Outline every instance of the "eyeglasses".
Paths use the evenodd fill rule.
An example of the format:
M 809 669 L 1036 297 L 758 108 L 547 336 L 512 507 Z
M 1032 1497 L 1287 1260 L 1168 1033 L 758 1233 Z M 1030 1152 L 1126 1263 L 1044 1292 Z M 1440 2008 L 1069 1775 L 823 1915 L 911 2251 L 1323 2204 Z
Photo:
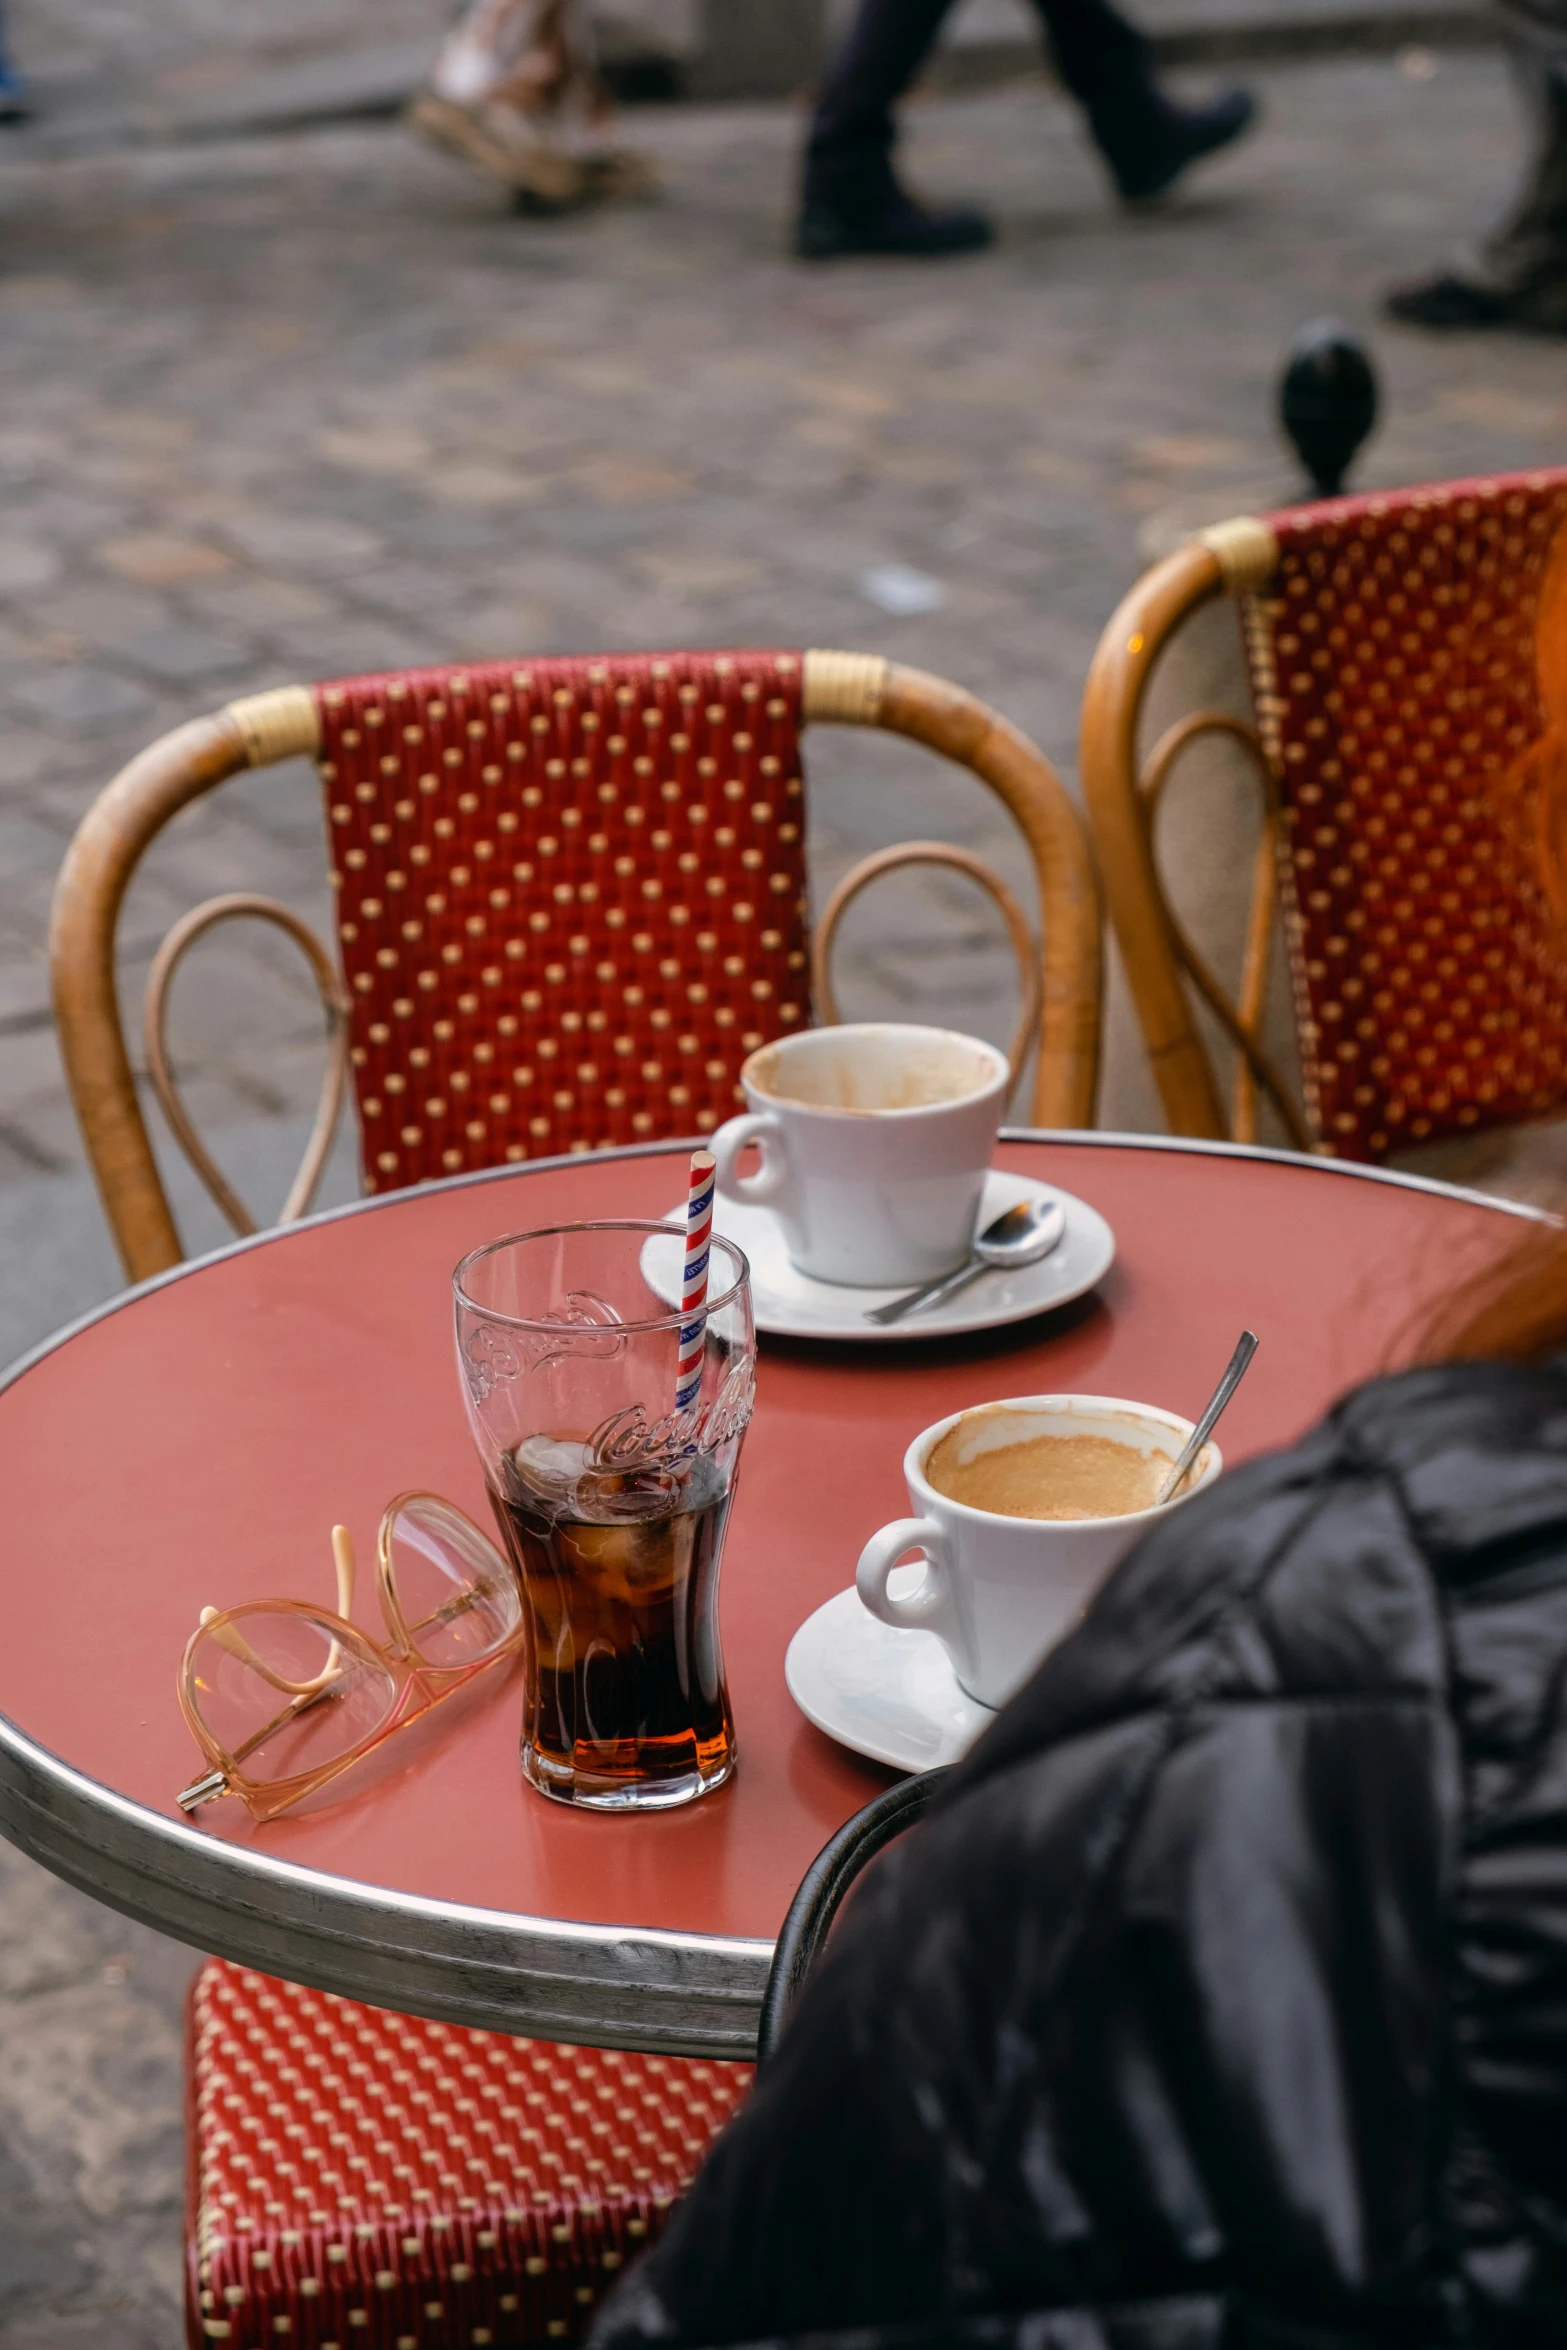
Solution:
M 377 1541 L 378 1593 L 389 1639 L 378 1646 L 349 1621 L 357 1570 L 352 1539 L 344 1526 L 332 1529 L 338 1612 L 291 1600 L 254 1601 L 223 1611 L 206 1608 L 183 1656 L 178 1682 L 180 1710 L 211 1767 L 176 1798 L 187 1814 L 227 1794 L 239 1795 L 259 1823 L 271 1820 L 319 1789 L 394 1734 L 519 1649 L 525 1628 L 515 1573 L 496 1546 L 464 1512 L 432 1493 L 399 1495 L 382 1514 Z

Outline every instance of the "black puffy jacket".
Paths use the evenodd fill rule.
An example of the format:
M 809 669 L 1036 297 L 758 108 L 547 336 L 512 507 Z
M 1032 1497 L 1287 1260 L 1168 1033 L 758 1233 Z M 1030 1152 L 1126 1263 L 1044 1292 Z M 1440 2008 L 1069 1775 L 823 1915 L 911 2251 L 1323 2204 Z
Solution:
M 603 2312 L 593 2344 L 723 2345 L 867 2327 L 856 2343 L 1011 2343 L 1043 2350 L 1204 2350 L 1211 2344 L 1567 2344 L 1567 1375 L 1488 1366 L 1409 1374 L 1362 1389 L 1292 1451 L 1248 1464 L 1166 1523 L 1125 1561 L 1077 1634 L 1051 1657 L 954 1774 L 937 1808 L 867 1875 L 754 2097 L 714 2150 L 668 2234 Z

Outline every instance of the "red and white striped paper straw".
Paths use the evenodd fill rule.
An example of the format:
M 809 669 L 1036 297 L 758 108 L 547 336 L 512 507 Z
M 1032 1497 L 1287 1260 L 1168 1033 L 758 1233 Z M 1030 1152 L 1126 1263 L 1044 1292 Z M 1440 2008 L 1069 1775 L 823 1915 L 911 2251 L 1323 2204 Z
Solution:
M 676 1413 L 684 1412 L 697 1401 L 702 1390 L 711 1235 L 715 1193 L 716 1159 L 710 1151 L 700 1150 L 692 1154 L 690 1170 L 675 1401 Z

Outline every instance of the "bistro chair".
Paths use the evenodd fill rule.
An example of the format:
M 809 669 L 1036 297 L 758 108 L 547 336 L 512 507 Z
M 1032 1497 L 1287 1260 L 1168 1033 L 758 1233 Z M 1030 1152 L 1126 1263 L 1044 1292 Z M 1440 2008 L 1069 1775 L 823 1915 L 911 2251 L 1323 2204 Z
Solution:
M 84 818 L 59 877 L 52 936 L 55 1007 L 66 1071 L 94 1170 L 128 1276 L 138 1280 L 180 1262 L 182 1248 L 147 1134 L 120 1017 L 114 965 L 117 914 L 136 863 L 172 815 L 237 772 L 307 753 L 320 761 L 343 971 L 290 910 L 247 894 L 200 906 L 166 939 L 148 987 L 146 1060 L 176 1137 L 238 1231 L 254 1229 L 183 1113 L 162 1035 L 167 985 L 181 954 L 214 922 L 254 915 L 280 925 L 306 952 L 326 1009 L 333 1043 L 317 1130 L 284 1216 L 303 1213 L 329 1149 L 345 1055 L 359 1114 L 364 1188 L 375 1192 L 495 1164 L 712 1130 L 736 1105 L 738 1066 L 753 1048 L 812 1019 L 813 978 L 806 922 L 802 727 L 832 721 L 900 733 L 966 766 L 1005 803 L 1025 838 L 1041 896 L 1043 950 L 1004 884 L 976 859 L 938 843 L 903 844 L 890 861 L 949 864 L 980 880 L 1000 905 L 1022 959 L 1024 1010 L 1014 1064 L 1039 1036 L 1031 1109 L 1037 1124 L 1087 1126 L 1093 1117 L 1100 1014 L 1100 911 L 1090 855 L 1071 800 L 1049 764 L 1018 730 L 958 687 L 872 656 L 771 652 L 535 661 L 276 689 L 178 729 L 130 763 Z M 863 868 L 840 885 L 816 940 L 816 995 L 831 1014 L 827 960 L 838 915 L 873 873 Z
M 869 656 L 766 652 L 543 661 L 370 678 L 262 694 L 177 730 L 130 763 L 84 819 L 59 880 L 53 934 L 56 1009 L 67 1074 L 111 1226 L 132 1280 L 178 1264 L 183 1253 L 138 1100 L 114 979 L 116 918 L 136 863 L 175 812 L 237 772 L 308 753 L 320 763 L 338 915 L 337 958 L 276 901 L 239 894 L 196 907 L 169 933 L 149 978 L 145 1056 L 174 1133 L 238 1231 L 254 1229 L 186 1118 L 162 1032 L 169 981 L 184 951 L 217 922 L 252 916 L 278 925 L 306 954 L 328 1017 L 328 1065 L 316 1130 L 284 1217 L 307 1209 L 351 1077 L 366 1190 L 380 1191 L 496 1164 L 709 1131 L 731 1113 L 744 1055 L 833 1007 L 828 966 L 837 916 L 881 872 L 912 861 L 952 864 L 986 886 L 1007 919 L 1024 980 L 1015 1069 L 1038 1040 L 1032 1107 L 1039 1123 L 1086 1126 L 1092 1119 L 1099 1028 L 1100 916 L 1090 851 L 1060 779 L 1022 734 L 957 687 Z M 623 2260 L 651 2240 L 750 2078 L 750 2067 L 565 2047 L 419 2021 L 211 1960 L 197 1973 L 190 2004 L 191 2138 L 186 2304 L 190 2342 L 399 2350 L 576 2339 Z M 806 923 L 802 727 L 827 721 L 885 728 L 964 763 L 1006 803 L 1025 837 L 1041 895 L 1043 950 L 1000 879 L 964 851 L 905 843 L 844 877 L 811 946 Z
M 713 2139 L 746 2095 L 756 2069 L 546 2044 L 410 2019 L 212 1960 L 198 1972 L 189 1999 L 191 2106 L 188 2332 L 192 2350 L 214 2340 L 382 2350 L 382 2345 L 540 2344 L 577 2337 L 626 2262 L 654 2240 Z M 758 2060 L 768 2062 L 855 1880 L 889 1843 L 924 1816 L 949 1774 L 941 1769 L 902 1782 L 874 1799 L 833 1836 L 806 1873 L 780 1932 L 761 2011 Z M 360 2187 L 352 2218 L 287 2226 L 302 2175 L 328 2200 L 347 2172 Z M 409 2204 L 414 2177 L 431 2182 L 412 2221 L 379 2220 L 374 2202 Z
M 749 2090 L 753 2067 L 567 2046 L 411 2018 L 209 1959 L 195 1975 L 187 2007 L 188 2095 L 186 2306 L 188 2350 L 223 2341 L 243 2350 L 464 2350 L 577 2341 L 624 2263 L 656 2238 L 711 2141 Z
M 949 1768 L 942 1767 L 900 1781 L 864 1807 L 827 1842 L 802 1880 L 777 1938 L 760 2016 L 757 2065 L 767 2065 L 826 1946 L 832 1925 L 859 1876 L 886 1847 L 926 1815 L 949 1776 Z
M 1342 499 L 1216 525 L 1151 569 L 1105 629 L 1087 684 L 1082 727 L 1082 778 L 1111 918 L 1164 1114 L 1174 1134 L 1255 1141 L 1260 1102 L 1269 1102 L 1294 1146 L 1362 1161 L 1539 1117 L 1567 1101 L 1567 796 L 1567 622 L 1567 468 Z M 1255 775 L 1264 817 L 1239 987 L 1233 999 L 1172 908 L 1160 870 L 1154 822 L 1173 773 L 1195 745 L 1238 743 Z M 1151 674 L 1186 620 L 1219 597 L 1236 606 L 1251 692 L 1252 716 L 1200 709 L 1178 717 L 1143 756 L 1139 739 Z M 1298 1094 L 1263 1036 L 1272 958 L 1283 939 L 1303 1076 Z M 1234 1049 L 1229 1107 L 1197 1021 L 1200 1006 Z

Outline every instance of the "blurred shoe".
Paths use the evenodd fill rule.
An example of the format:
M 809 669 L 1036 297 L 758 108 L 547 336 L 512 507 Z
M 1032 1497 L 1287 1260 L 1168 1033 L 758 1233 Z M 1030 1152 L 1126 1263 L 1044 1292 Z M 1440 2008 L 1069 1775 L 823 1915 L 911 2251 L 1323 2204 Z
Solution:
M 1478 329 L 1506 323 L 1509 304 L 1503 293 L 1450 272 L 1441 272 L 1427 279 L 1392 289 L 1383 300 L 1386 314 L 1401 321 L 1439 329 Z
M 1544 334 L 1567 335 L 1567 268 L 1558 273 L 1543 273 L 1537 269 L 1519 283 L 1490 282 L 1449 270 L 1390 291 L 1384 299 L 1385 313 L 1398 321 L 1444 331 L 1474 331 L 1513 326 Z
M 585 194 L 600 201 L 643 199 L 662 193 L 664 182 L 658 166 L 651 157 L 639 151 L 607 148 L 583 153 L 577 158 L 584 177 Z
M 656 166 L 646 156 L 632 151 L 609 150 L 570 157 L 575 179 L 570 195 L 544 194 L 517 178 L 512 181 L 515 209 L 522 213 L 553 215 L 606 203 L 644 200 L 662 193 L 663 180 Z
M 571 158 L 562 156 L 535 137 L 515 108 L 487 100 L 459 103 L 426 91 L 413 101 L 408 119 L 429 141 L 511 187 L 547 204 L 567 204 L 581 199 L 581 172 Z
M 1252 93 L 1240 88 L 1227 89 L 1205 104 L 1183 107 L 1166 96 L 1150 80 L 1130 79 L 1087 107 L 1090 127 L 1123 201 L 1144 203 L 1161 195 L 1194 163 L 1231 145 L 1253 126 L 1260 110 Z
M 0 124 L 21 122 L 29 118 L 34 110 L 27 85 L 11 67 L 0 60 Z
M 496 98 L 460 103 L 427 91 L 412 101 L 408 120 L 425 138 L 511 188 L 524 202 L 539 209 L 559 210 L 591 202 L 651 194 L 658 186 L 657 170 L 645 156 L 590 144 L 563 145 L 541 135 L 534 119 L 519 107 Z
M 795 248 L 799 258 L 816 261 L 859 255 L 935 258 L 979 251 L 994 243 L 994 231 L 988 216 L 971 206 L 932 210 L 920 204 L 902 188 L 889 166 L 878 157 L 876 168 L 832 182 L 808 177 L 796 230 Z

